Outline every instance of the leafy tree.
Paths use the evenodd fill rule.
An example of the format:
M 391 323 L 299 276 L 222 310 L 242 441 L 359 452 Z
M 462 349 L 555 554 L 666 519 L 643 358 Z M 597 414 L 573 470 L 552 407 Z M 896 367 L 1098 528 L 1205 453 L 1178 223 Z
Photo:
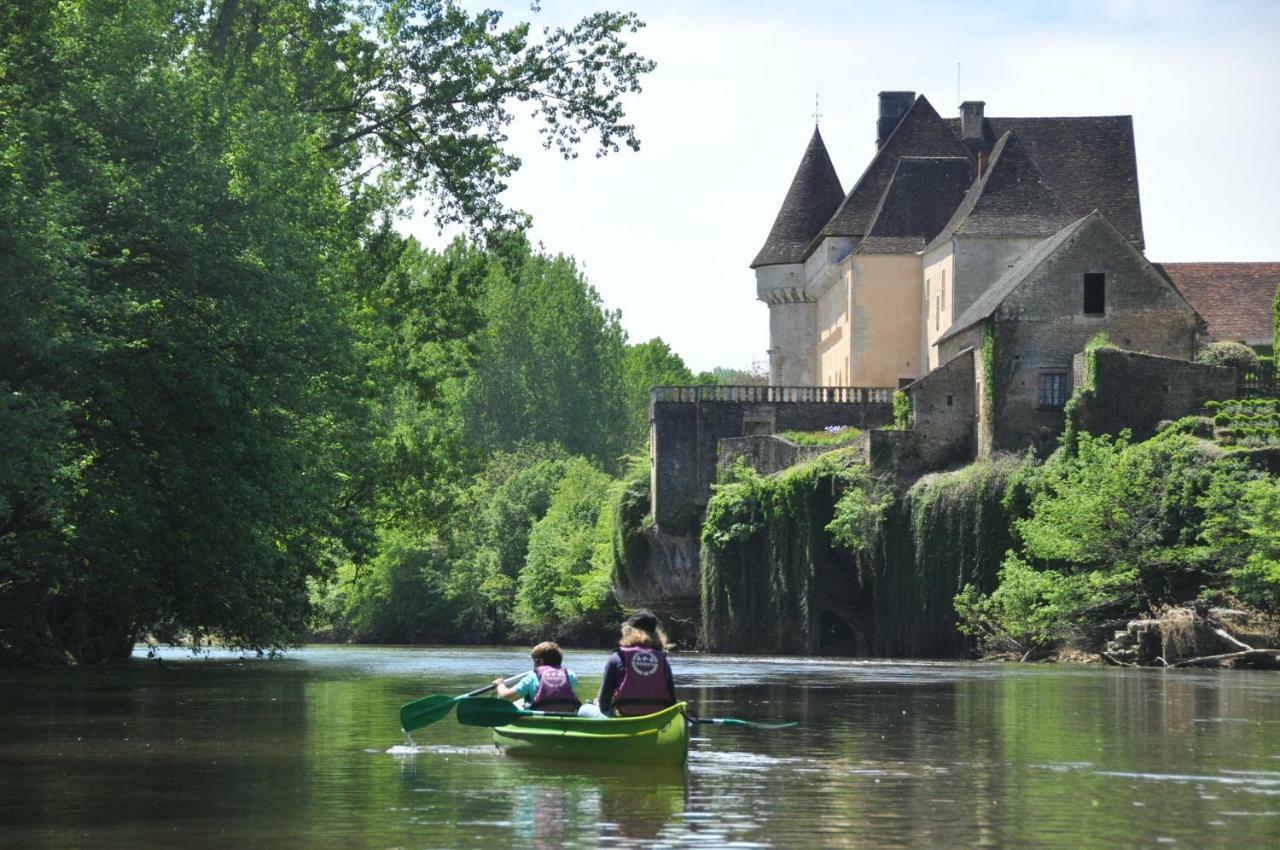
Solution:
M 503 247 L 509 272 L 492 276 L 483 299 L 484 329 L 480 338 L 478 362 L 465 385 L 462 409 L 473 444 L 488 449 L 508 449 L 526 441 L 563 446 L 569 453 L 587 456 L 606 469 L 613 469 L 627 446 L 627 408 L 622 378 L 625 340 L 618 313 L 602 310 L 599 296 L 570 259 L 533 253 L 523 239 Z
M 351 0 L 179 3 L 156 0 L 37 1 L 0 6 L 0 262 L 6 270 L 6 305 L 0 315 L 0 432 L 9 450 L 0 467 L 0 661 L 101 658 L 124 654 L 139 633 L 213 635 L 251 647 L 291 640 L 302 632 L 308 613 L 307 579 L 348 554 L 371 547 L 394 559 L 432 539 L 416 527 L 407 543 L 371 533 L 374 523 L 440 513 L 448 459 L 462 440 L 456 414 L 463 374 L 478 350 L 479 285 L 490 267 L 462 249 L 438 261 L 373 226 L 411 196 L 426 192 L 439 219 L 482 226 L 521 219 L 498 202 L 504 179 L 519 162 L 501 146 L 513 109 L 522 104 L 540 114 L 548 143 L 568 156 L 584 136 L 594 136 L 600 153 L 636 143 L 620 105 L 652 64 L 626 49 L 622 37 L 640 24 L 632 15 L 600 13 L 534 40 L 524 23 L 502 30 L 497 12 L 466 13 L 450 2 Z
M 601 520 L 601 510 L 608 496 L 611 484 L 609 478 L 581 458 L 570 462 L 552 497 L 547 513 L 533 527 L 529 537 L 527 564 L 520 575 L 514 619 L 530 636 L 587 628 L 599 631 L 619 613 L 611 593 L 612 551 L 608 528 Z
M 1018 650 L 1045 649 L 1063 641 L 1094 644 L 1109 622 L 1133 616 L 1159 603 L 1184 602 L 1204 593 L 1229 592 L 1270 608 L 1280 599 L 1280 571 L 1275 564 L 1278 521 L 1274 480 L 1250 468 L 1241 460 L 1188 433 L 1185 419 L 1143 443 L 1131 444 L 1126 433 L 1115 439 L 1078 434 L 1075 453 L 1058 452 L 1032 477 L 1030 515 L 1015 524 L 1020 547 L 1005 558 L 998 589 L 987 597 L 968 587 L 956 600 L 963 628 L 990 649 Z
M 682 359 L 660 338 L 656 337 L 646 342 L 627 345 L 624 353 L 623 378 L 627 393 L 628 417 L 628 445 L 633 448 L 642 446 L 647 442 L 649 431 L 649 395 L 652 387 L 667 385 L 691 385 L 695 378 Z

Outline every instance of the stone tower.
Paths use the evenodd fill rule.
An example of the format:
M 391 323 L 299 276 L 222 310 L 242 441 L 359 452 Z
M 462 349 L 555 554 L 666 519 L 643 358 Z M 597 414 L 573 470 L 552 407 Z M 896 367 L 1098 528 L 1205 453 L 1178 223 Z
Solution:
M 769 305 L 770 317 L 769 378 L 772 385 L 804 386 L 817 384 L 816 355 L 815 303 L 805 292 L 804 256 L 807 248 L 844 199 L 844 193 L 819 131 L 816 126 L 767 238 L 751 265 L 756 274 L 757 298 Z

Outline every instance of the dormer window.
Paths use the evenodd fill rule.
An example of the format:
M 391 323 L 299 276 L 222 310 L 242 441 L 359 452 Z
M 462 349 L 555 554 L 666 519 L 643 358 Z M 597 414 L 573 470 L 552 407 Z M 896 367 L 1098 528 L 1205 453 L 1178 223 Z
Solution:
M 1084 277 L 1083 294 L 1083 314 L 1088 315 L 1105 315 L 1105 273 L 1085 273 Z

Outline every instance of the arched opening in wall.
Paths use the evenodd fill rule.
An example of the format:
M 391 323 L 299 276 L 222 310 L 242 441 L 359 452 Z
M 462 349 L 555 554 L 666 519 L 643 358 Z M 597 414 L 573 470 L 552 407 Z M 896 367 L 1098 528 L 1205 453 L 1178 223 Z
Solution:
M 817 653 L 821 655 L 838 656 L 862 656 L 867 654 L 866 641 L 850 621 L 846 613 L 827 608 L 822 611 L 819 626 Z

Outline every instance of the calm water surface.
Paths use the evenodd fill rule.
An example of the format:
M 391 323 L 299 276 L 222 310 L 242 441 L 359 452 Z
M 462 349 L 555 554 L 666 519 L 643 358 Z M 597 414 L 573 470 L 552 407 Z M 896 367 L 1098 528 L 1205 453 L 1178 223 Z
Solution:
M 704 727 L 697 731 L 687 771 L 539 765 L 504 758 L 492 748 L 487 730 L 461 727 L 451 718 L 419 731 L 411 748 L 398 730 L 397 706 L 429 692 L 459 693 L 528 665 L 519 649 L 312 647 L 273 661 L 166 651 L 164 660 L 72 671 L 0 672 L 0 847 L 245 847 L 390 848 L 1058 846 L 1062 847 L 1280 847 L 1280 675 L 1263 673 L 1163 672 L 1070 667 L 678 656 L 674 661 L 678 686 L 701 714 L 802 721 L 798 729 L 772 732 Z M 603 668 L 605 653 L 571 652 L 567 662 L 585 675 Z M 598 675 L 583 676 L 584 692 L 598 683 Z

